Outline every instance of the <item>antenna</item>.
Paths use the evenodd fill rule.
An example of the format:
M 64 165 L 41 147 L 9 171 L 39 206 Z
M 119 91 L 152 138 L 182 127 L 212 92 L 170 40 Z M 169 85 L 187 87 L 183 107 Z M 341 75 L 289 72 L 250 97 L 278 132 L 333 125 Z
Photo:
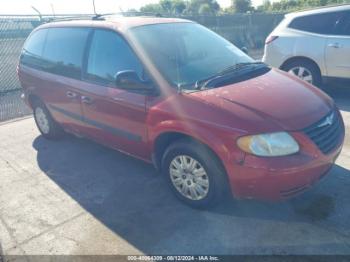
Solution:
M 125 14 L 121 6 L 118 6 L 119 9 L 122 15 L 125 16 Z
M 93 4 L 94 13 L 97 17 L 98 15 L 96 12 L 95 4 L 95 0 L 92 0 Z
M 102 14 L 98 14 L 96 11 L 95 2 L 95 0 L 92 0 L 94 12 L 95 16 L 91 18 L 93 19 L 91 20 L 101 20 L 101 19 L 103 16 Z M 102 21 L 103 20 L 105 19 L 102 19 Z
M 50 3 L 53 15 L 55 18 L 55 12 L 54 7 L 52 3 Z
M 36 8 L 33 6 L 30 7 L 34 10 L 34 11 L 38 13 L 39 17 L 39 20 L 42 21 L 42 15 L 40 11 Z

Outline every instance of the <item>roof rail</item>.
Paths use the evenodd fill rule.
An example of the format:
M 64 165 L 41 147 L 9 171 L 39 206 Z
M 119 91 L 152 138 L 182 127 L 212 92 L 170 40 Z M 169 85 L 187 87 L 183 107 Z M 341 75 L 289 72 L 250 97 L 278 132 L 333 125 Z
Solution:
M 112 16 L 116 16 L 133 17 L 142 16 L 159 17 L 163 17 L 163 15 L 159 13 L 138 12 L 118 12 L 114 13 L 96 14 L 91 14 L 71 15 L 57 15 L 54 17 L 43 15 L 42 20 L 46 22 L 57 22 L 61 21 L 82 20 L 94 20 L 98 21 L 99 20 L 106 20 L 107 17 Z
M 134 11 L 124 11 L 122 12 L 111 13 L 103 14 L 97 14 L 91 19 L 96 20 L 98 20 L 104 17 L 112 16 L 115 15 L 119 15 L 127 17 L 147 16 L 156 17 L 163 17 L 163 15 L 159 13 L 144 12 Z
M 66 15 L 68 16 L 63 15 L 58 17 L 57 15 L 54 17 L 43 17 L 43 19 L 42 20 L 46 22 L 52 22 L 76 20 L 92 19 L 95 15 L 89 14 L 85 14 L 87 15 Z
M 309 11 L 316 10 L 320 10 L 329 8 L 338 7 L 345 6 L 349 6 L 350 8 L 350 3 L 344 3 L 342 4 L 328 5 L 316 7 L 312 7 L 296 11 L 290 13 L 297 13 Z
M 47 23 L 54 22 L 68 21 L 75 20 L 93 20 L 98 21 L 105 20 L 110 16 L 118 16 L 133 17 L 142 16 L 159 17 L 163 17 L 163 15 L 159 13 L 153 13 L 143 12 L 132 11 L 128 12 L 119 12 L 115 13 L 97 14 L 78 14 L 68 15 L 70 14 L 64 15 L 55 15 L 54 17 L 47 15 L 42 15 L 42 21 Z
M 120 13 L 109 13 L 107 14 L 97 14 L 95 15 L 90 19 L 95 20 L 105 20 L 105 18 L 103 17 L 107 16 L 116 15 Z

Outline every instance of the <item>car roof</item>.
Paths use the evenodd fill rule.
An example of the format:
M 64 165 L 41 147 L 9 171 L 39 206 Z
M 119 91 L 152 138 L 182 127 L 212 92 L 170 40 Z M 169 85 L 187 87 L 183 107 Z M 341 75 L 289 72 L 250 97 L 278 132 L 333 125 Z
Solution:
M 47 23 L 40 26 L 39 28 L 64 27 L 97 27 L 108 28 L 120 31 L 125 31 L 131 28 L 136 27 L 156 24 L 173 23 L 193 23 L 192 21 L 183 19 L 173 18 L 151 17 L 130 17 L 116 16 L 110 15 L 94 20 L 93 19 L 87 20 L 74 20 L 54 22 Z
M 350 10 L 350 4 L 342 4 L 344 5 L 328 6 L 323 7 L 307 10 L 299 11 L 290 13 L 286 15 L 286 17 L 291 18 L 302 16 L 317 14 L 324 13 L 332 12 L 336 12 Z

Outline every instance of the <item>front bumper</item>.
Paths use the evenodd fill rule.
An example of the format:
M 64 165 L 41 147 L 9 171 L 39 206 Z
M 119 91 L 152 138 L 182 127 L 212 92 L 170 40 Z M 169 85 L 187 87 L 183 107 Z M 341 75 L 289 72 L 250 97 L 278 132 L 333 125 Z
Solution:
M 302 133 L 297 132 L 292 135 L 296 138 L 301 146 L 301 150 L 298 154 L 282 157 L 258 157 L 251 155 L 246 155 L 241 165 L 231 165 L 228 171 L 231 188 L 234 197 L 239 198 L 257 199 L 271 201 L 280 201 L 297 195 L 307 190 L 328 173 L 341 151 L 343 139 L 331 153 L 325 155 Z

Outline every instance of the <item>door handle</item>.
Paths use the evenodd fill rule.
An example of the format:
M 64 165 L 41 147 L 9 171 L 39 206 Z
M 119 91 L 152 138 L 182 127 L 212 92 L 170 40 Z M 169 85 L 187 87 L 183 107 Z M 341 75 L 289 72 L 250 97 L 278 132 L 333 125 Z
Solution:
M 67 90 L 66 95 L 68 98 L 72 98 L 72 99 L 77 97 L 77 94 L 73 92 L 69 91 L 68 92 Z
M 82 96 L 81 99 L 82 103 L 89 104 L 91 104 L 93 102 L 92 98 L 86 96 Z
M 338 43 L 331 43 L 327 45 L 329 46 L 328 47 L 336 48 L 340 48 L 342 46 Z

